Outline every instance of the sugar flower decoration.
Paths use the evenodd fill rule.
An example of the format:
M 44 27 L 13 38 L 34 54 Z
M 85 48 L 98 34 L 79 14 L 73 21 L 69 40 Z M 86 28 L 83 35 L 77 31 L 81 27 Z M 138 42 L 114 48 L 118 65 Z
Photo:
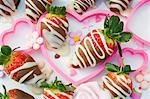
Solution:
M 98 83 L 99 82 L 88 82 L 83 84 L 82 84 L 76 88 L 75 92 L 74 99 L 112 99 L 111 97 L 111 93 L 110 95 L 109 91 L 101 89 Z
M 139 75 L 138 73 L 135 78 L 136 82 L 137 82 L 141 85 L 139 85 L 139 90 L 142 90 L 140 91 L 145 90 L 149 88 L 150 88 L 150 70 L 149 72 L 146 68 L 146 70 L 144 70 L 140 72 L 139 71 Z
M 4 73 L 3 68 L 4 67 L 0 66 L 0 78 L 4 77 L 5 74 Z
M 32 34 L 32 35 L 29 41 L 29 47 L 35 49 L 33 50 L 38 50 L 39 49 L 41 44 L 43 44 L 43 38 L 41 37 L 39 37 L 39 35 L 37 31 L 34 31 Z
M 67 40 L 71 45 L 75 45 L 80 43 L 80 41 L 84 38 L 82 34 L 82 31 L 78 31 L 74 32 L 70 32 L 69 35 L 69 36 Z

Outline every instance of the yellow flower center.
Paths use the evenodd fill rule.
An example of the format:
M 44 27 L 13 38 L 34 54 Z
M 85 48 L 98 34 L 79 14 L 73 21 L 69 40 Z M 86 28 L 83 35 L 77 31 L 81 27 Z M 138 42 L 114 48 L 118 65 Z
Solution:
M 80 41 L 80 37 L 78 36 L 74 36 L 73 39 L 75 42 Z

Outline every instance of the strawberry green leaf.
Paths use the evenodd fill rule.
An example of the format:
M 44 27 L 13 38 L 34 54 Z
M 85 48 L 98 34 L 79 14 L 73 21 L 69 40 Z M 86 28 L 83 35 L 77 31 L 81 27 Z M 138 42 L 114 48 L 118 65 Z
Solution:
M 111 16 L 110 20 L 109 21 L 109 27 L 111 30 L 115 28 L 116 26 L 116 24 L 117 26 L 120 21 L 120 18 L 117 16 L 113 16 L 115 15 Z
M 132 37 L 132 33 L 130 32 L 123 32 L 115 34 L 113 38 L 115 38 L 116 41 L 121 42 L 128 42 Z
M 5 45 L 4 44 L 1 48 L 1 53 L 7 56 L 9 56 L 11 54 L 12 50 L 9 46 Z
M 108 28 L 109 26 L 109 21 L 107 15 L 104 22 L 104 28 Z
M 43 88 L 51 88 L 52 86 L 53 85 L 49 84 L 45 81 L 41 83 L 40 87 Z
M 123 29 L 124 25 L 123 20 L 122 22 L 118 16 L 113 16 L 115 15 L 111 16 L 110 18 L 106 17 L 105 19 L 104 26 L 104 34 L 105 34 L 110 38 L 118 42 L 127 42 L 131 39 L 132 35 L 130 32 L 123 32 Z
M 136 70 L 132 70 L 130 65 L 125 65 L 123 69 L 123 72 L 126 73 L 134 72 Z
M 109 63 L 106 63 L 105 65 L 107 70 L 113 72 L 118 72 L 119 71 L 119 67 L 117 65 Z
M 1 92 L 0 95 L 0 99 L 9 99 L 8 95 L 7 94 L 6 87 L 3 85 L 2 84 L 4 91 L 3 95 Z
M 58 88 L 61 92 L 65 92 L 66 89 L 64 85 L 62 84 L 58 84 Z
M 112 29 L 113 32 L 111 33 L 115 33 L 122 32 L 123 31 L 124 23 L 122 21 L 120 22 L 113 28 Z
M 9 57 L 1 53 L 0 54 L 0 65 L 2 65 L 8 62 L 9 58 Z
M 66 7 L 65 6 L 61 7 L 56 6 L 46 5 L 46 10 L 47 8 L 48 13 L 52 14 L 61 15 L 66 15 Z
M 59 90 L 61 92 L 73 92 L 75 90 L 74 85 L 73 87 L 70 83 L 70 85 L 66 85 L 62 83 L 62 82 L 57 79 L 57 76 L 54 81 L 49 84 L 46 82 L 45 81 L 41 83 L 40 87 L 43 88 L 47 88 L 51 90 L 51 89 L 54 90 Z

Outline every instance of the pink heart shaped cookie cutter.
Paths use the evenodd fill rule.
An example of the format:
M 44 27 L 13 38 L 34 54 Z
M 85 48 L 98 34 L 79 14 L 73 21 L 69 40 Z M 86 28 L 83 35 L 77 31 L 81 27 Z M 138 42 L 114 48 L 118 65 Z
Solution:
M 46 47 L 45 49 L 44 45 L 42 45 L 41 48 L 42 53 L 44 57 L 48 60 L 49 63 L 56 72 L 58 73 L 64 78 L 68 81 L 76 85 L 80 85 L 80 84 L 85 82 L 91 79 L 96 76 L 101 72 L 104 70 L 104 66 L 106 62 L 110 61 L 113 57 L 115 55 L 113 55 L 110 57 L 102 64 L 95 70 L 93 71 L 88 75 L 87 75 L 81 79 L 79 80 L 75 80 L 70 77 L 68 76 L 70 75 L 65 74 L 54 62 L 50 59 L 46 51 Z M 110 16 L 114 14 L 108 11 L 93 10 L 91 13 L 90 11 L 81 16 L 82 15 L 79 15 L 73 11 L 69 9 L 67 9 L 67 15 L 71 16 L 72 17 L 78 21 L 80 22 L 84 22 L 83 21 L 88 19 L 89 18 L 96 16 Z M 41 37 L 41 33 L 40 26 L 41 26 L 40 21 L 44 16 L 46 13 L 42 15 L 38 23 L 38 30 L 40 34 Z M 114 53 L 116 52 L 115 50 Z
M 139 66 L 139 67 L 135 72 L 129 73 L 133 76 L 137 75 L 140 71 L 141 71 L 147 68 L 148 64 L 148 55 L 145 51 L 141 50 L 137 50 L 130 48 L 124 48 L 122 51 L 123 54 L 128 52 L 133 55 L 137 54 L 141 56 L 143 58 L 143 62 L 141 66 Z M 118 54 L 119 60 L 120 65 L 122 63 L 122 59 Z
M 150 2 L 150 0 L 141 0 L 133 9 L 131 13 L 128 17 L 126 21 L 125 29 L 126 31 L 130 31 L 132 30 L 128 27 L 129 23 L 132 19 L 132 18 L 137 10 L 145 4 L 149 2 Z M 134 33 L 133 38 L 141 42 L 142 43 L 147 45 L 150 46 L 150 41 L 147 41 L 143 39 Z
M 0 43 L 1 45 L 5 45 L 5 39 L 7 39 L 7 36 L 13 34 L 15 34 L 17 31 L 17 26 L 22 26 L 23 24 L 27 24 L 29 28 L 30 27 L 33 33 L 36 29 L 35 27 L 31 21 L 24 18 L 20 18 L 22 19 L 19 19 L 13 22 L 13 24 L 11 28 L 3 32 L 0 36 Z M 30 52 L 34 49 L 31 48 L 27 48 L 29 49 L 19 50 L 21 51 Z

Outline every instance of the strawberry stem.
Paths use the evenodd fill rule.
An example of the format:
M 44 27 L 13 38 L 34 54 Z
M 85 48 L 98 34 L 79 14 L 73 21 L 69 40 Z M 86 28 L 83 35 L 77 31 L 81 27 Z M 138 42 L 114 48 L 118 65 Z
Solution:
M 4 94 L 0 93 L 0 99 L 9 99 L 8 95 L 7 94 L 6 88 L 3 84 L 2 86 L 4 90 Z
M 73 93 L 75 89 L 74 85 L 73 87 L 72 84 L 68 84 L 68 85 L 63 84 L 60 80 L 57 79 L 57 76 L 54 81 L 49 84 L 46 82 L 45 81 L 41 83 L 40 87 L 43 88 L 47 88 L 51 90 L 51 91 L 55 90 L 59 90 L 61 92 L 72 92 Z
M 13 52 L 18 49 L 22 47 L 17 47 L 13 49 Z

